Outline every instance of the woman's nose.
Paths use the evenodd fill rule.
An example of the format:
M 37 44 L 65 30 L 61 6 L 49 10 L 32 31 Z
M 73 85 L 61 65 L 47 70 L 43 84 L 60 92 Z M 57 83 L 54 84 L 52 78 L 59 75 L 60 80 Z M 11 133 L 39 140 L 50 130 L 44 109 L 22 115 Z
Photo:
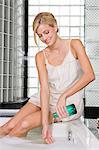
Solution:
M 47 37 L 46 35 L 43 35 L 43 40 L 46 41 Z

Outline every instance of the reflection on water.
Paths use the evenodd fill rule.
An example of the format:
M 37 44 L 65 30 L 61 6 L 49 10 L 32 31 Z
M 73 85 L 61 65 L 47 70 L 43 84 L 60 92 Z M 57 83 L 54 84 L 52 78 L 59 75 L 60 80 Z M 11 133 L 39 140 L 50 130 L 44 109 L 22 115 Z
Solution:
M 58 136 L 54 137 L 55 143 L 59 143 L 72 144 L 76 145 L 77 144 L 81 144 L 82 146 L 82 143 L 78 137 L 76 135 L 74 136 L 72 131 L 73 130 L 70 129 L 66 130 L 65 135 L 65 136 L 62 137 L 61 135 L 60 137 Z M 33 130 L 29 131 L 27 135 L 24 139 L 29 140 L 33 141 L 32 142 L 32 143 L 39 144 L 44 144 L 44 142 L 41 136 L 41 133 L 42 129 L 41 128 L 37 128 L 35 129 L 31 129 Z M 61 131 L 62 133 L 62 130 Z
M 41 128 L 34 128 L 36 129 L 32 129 L 32 130 L 28 132 L 27 136 L 24 138 L 30 140 L 34 143 L 39 144 L 43 144 L 44 142 L 41 136 L 41 130 L 42 132 Z

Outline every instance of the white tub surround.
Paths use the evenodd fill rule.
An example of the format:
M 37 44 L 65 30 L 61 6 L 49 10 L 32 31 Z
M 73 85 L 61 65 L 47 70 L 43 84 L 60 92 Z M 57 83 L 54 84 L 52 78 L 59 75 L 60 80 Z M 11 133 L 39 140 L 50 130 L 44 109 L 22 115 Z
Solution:
M 40 133 L 42 132 L 37 132 L 38 135 L 36 137 L 36 132 L 33 132 L 32 130 L 33 137 L 35 140 L 34 141 L 31 137 L 31 140 L 24 139 L 15 137 L 11 137 L 5 136 L 7 137 L 0 138 L 0 150 L 34 150 L 32 149 L 41 150 L 99 150 L 99 142 L 98 140 L 91 132 L 83 123 L 83 122 L 79 120 L 75 120 L 75 121 L 68 122 L 56 123 L 51 126 L 54 139 L 55 140 L 53 144 L 48 145 L 43 143 L 44 142 L 40 143 L 38 142 L 41 140 L 37 139 L 39 138 L 35 139 L 37 137 L 41 137 Z M 36 144 L 35 142 L 36 140 Z

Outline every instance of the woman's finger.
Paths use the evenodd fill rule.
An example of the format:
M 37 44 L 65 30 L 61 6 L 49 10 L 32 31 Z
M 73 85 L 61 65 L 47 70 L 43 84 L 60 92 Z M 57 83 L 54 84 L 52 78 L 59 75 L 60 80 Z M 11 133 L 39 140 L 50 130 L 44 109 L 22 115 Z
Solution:
M 60 118 L 66 117 L 66 111 L 64 106 L 60 106 L 58 107 L 57 108 L 57 112 L 59 116 L 59 118 Z
M 52 137 L 47 137 L 45 140 L 46 143 L 48 144 L 52 144 L 54 142 Z
M 60 106 L 59 105 L 56 109 L 57 113 L 60 119 L 62 116 L 62 114 Z
M 66 109 L 64 105 L 62 108 L 61 106 L 62 117 L 64 117 L 62 118 L 67 117 Z

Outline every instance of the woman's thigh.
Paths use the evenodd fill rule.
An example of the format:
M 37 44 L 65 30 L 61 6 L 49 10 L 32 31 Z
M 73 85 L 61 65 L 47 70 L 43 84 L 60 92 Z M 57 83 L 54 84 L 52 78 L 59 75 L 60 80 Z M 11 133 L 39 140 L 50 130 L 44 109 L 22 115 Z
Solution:
M 25 117 L 26 117 L 33 113 L 37 111 L 40 111 L 40 108 L 34 105 L 32 104 L 34 103 L 28 102 L 16 113 L 16 114 L 10 121 L 10 122 L 12 125 L 13 127 L 15 125 L 21 120 Z
M 26 117 L 23 118 L 23 122 L 29 125 L 29 129 L 32 128 L 30 129 L 41 126 L 42 125 L 42 121 L 41 117 L 42 119 L 41 114 L 41 110 L 40 110 L 38 111 L 37 111 L 33 113 L 32 113 Z M 48 119 L 50 125 L 53 121 L 53 118 L 52 113 L 49 113 L 49 118 Z

